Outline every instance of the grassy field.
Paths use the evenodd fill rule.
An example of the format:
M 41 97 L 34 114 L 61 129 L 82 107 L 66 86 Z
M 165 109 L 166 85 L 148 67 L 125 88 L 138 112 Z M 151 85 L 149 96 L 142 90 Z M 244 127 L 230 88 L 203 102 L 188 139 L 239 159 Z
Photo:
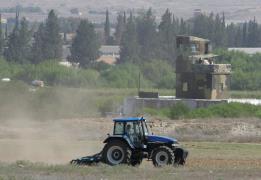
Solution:
M 26 117 L 47 119 L 56 118 L 77 118 L 94 116 L 96 117 L 108 112 L 120 112 L 120 107 L 122 104 L 125 97 L 137 95 L 137 89 L 99 89 L 77 88 L 55 87 L 47 87 L 39 89 L 36 89 L 21 82 L 4 83 L 0 82 L 0 97 L 1 101 L 0 108 L 1 119 L 4 119 L 18 117 Z M 254 91 L 244 92 L 232 91 L 230 96 L 238 98 L 261 98 L 261 91 Z M 147 91 L 159 92 L 160 96 L 175 96 L 175 90 L 141 89 Z
M 25 117 L 49 119 L 54 118 L 75 118 L 95 116 L 96 117 L 108 112 L 119 112 L 120 105 L 122 104 L 125 97 L 137 95 L 137 89 L 99 89 L 77 88 L 55 87 L 47 87 L 36 89 L 21 82 L 5 83 L 0 83 L 0 97 L 1 101 L 0 108 L 1 119 L 26 116 Z M 160 95 L 174 95 L 174 90 L 160 90 Z M 158 91 L 156 90 L 147 90 L 150 91 Z M 43 115 L 45 116 L 38 116 Z
M 190 154 L 186 167 L 176 167 L 154 168 L 151 162 L 144 161 L 140 167 L 117 166 L 112 167 L 102 164 L 90 167 L 77 167 L 69 165 L 50 165 L 42 163 L 33 163 L 26 161 L 18 161 L 12 164 L 0 163 L 0 179 L 21 179 L 25 180 L 34 179 L 44 179 L 48 180 L 55 179 L 193 179 L 214 179 L 218 180 L 227 179 L 259 179 L 261 176 L 261 144 L 248 144 L 226 143 L 204 142 L 186 142 L 185 147 L 189 150 Z

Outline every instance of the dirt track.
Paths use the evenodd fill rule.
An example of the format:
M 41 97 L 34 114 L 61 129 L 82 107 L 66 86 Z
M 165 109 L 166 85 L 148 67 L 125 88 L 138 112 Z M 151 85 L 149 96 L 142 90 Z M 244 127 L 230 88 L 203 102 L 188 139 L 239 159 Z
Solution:
M 69 119 L 50 121 L 42 121 L 42 122 L 24 119 L 2 122 L 0 129 L 0 152 L 1 160 L 5 162 L 14 162 L 18 160 L 28 160 L 34 162 L 43 162 L 55 164 L 66 163 L 71 159 L 79 156 L 83 156 L 97 152 L 101 150 L 103 146 L 102 140 L 106 138 L 107 133 L 111 133 L 113 126 L 111 118 L 91 118 L 87 119 Z M 194 150 L 208 148 L 195 145 L 193 145 L 193 142 L 203 141 L 230 142 L 261 142 L 261 122 L 257 119 L 250 119 L 246 120 L 242 119 L 204 120 L 191 120 L 177 121 L 152 119 L 151 126 L 155 134 L 161 134 L 176 137 L 186 146 L 191 149 L 197 148 Z M 192 155 L 195 160 L 191 161 L 191 165 L 199 163 L 200 159 L 197 159 L 197 156 Z M 217 159 L 217 164 L 222 164 L 222 159 Z M 218 151 L 218 147 L 213 147 L 213 151 Z M 256 164 L 260 163 L 258 159 Z M 243 161 L 242 163 L 247 163 L 247 161 Z M 202 154 L 199 150 L 198 154 Z M 187 140 L 191 143 L 186 143 Z
M 47 180 L 60 179 L 127 179 L 131 176 L 135 179 L 204 179 L 260 179 L 261 175 L 261 154 L 260 119 L 247 119 L 191 120 L 185 120 L 177 121 L 153 119 L 151 125 L 155 134 L 162 134 L 177 137 L 190 152 L 188 160 L 185 168 L 166 168 L 162 169 L 154 168 L 151 162 L 143 162 L 139 168 L 125 167 L 126 166 L 114 168 L 106 166 L 75 168 L 67 165 L 71 159 L 98 152 L 103 147 L 102 140 L 111 132 L 112 126 L 111 118 L 91 118 L 87 119 L 69 119 L 50 121 L 39 121 L 23 119 L 10 121 L 1 123 L 0 132 L 0 156 L 2 163 L 0 163 L 0 178 L 31 179 Z M 39 164 L 28 164 L 27 161 L 34 162 L 42 162 Z M 52 164 L 57 166 L 47 166 L 44 164 Z M 17 160 L 26 160 L 21 162 Z

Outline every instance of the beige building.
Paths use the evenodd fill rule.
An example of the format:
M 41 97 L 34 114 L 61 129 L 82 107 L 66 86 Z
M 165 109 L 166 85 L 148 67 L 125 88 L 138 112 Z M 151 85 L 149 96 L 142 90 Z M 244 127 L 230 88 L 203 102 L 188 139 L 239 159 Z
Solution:
M 100 56 L 97 60 L 97 62 L 102 62 L 108 64 L 116 64 L 117 61 L 120 57 L 120 46 L 114 46 L 105 45 L 101 46 L 101 47 L 99 51 L 100 52 Z
M 216 64 L 215 59 L 216 55 L 209 53 L 211 52 L 211 48 L 209 40 L 191 36 L 177 36 L 177 47 L 178 55 L 176 63 L 176 98 L 199 99 L 225 99 L 229 97 L 230 82 L 231 66 L 230 64 Z

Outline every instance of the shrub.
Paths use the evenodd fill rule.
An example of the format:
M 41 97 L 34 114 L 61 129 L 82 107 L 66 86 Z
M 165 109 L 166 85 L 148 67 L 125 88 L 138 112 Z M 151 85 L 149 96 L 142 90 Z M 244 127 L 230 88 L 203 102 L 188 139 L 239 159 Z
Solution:
M 170 89 L 175 87 L 175 77 L 176 75 L 174 69 L 168 62 L 161 60 L 153 60 L 149 62 L 145 62 L 141 67 L 142 72 L 145 78 L 149 80 L 153 83 L 153 87 L 156 88 L 163 88 Z
M 20 79 L 29 82 L 35 79 L 43 80 L 43 81 L 49 85 L 60 85 L 72 87 L 89 86 L 95 86 L 97 85 L 97 81 L 99 77 L 99 73 L 95 70 L 89 69 L 82 69 L 70 67 L 67 67 L 59 65 L 58 62 L 54 61 L 55 60 L 51 60 L 35 65 L 25 65 L 24 70 L 17 74 L 17 79 Z
M 171 107 L 170 114 L 169 112 L 169 117 L 172 119 L 179 119 L 183 118 L 188 114 L 190 110 L 187 106 L 182 103 L 178 102 L 175 106 Z
M 261 119 L 261 110 L 258 110 L 255 115 L 257 117 Z
M 259 90 L 261 87 L 261 71 L 260 73 L 261 64 L 260 57 L 261 59 L 261 54 L 259 53 L 252 55 L 251 56 L 245 53 L 241 52 L 235 51 L 217 50 L 216 53 L 220 55 L 219 62 L 222 63 L 230 63 L 232 66 L 232 71 L 233 71 L 231 84 L 231 88 L 237 90 Z
M 107 87 L 120 88 L 137 88 L 139 79 L 140 70 L 138 66 L 131 64 L 121 64 L 111 68 L 107 71 L 103 72 L 101 75 Z M 150 83 L 145 79 L 141 76 L 141 83 L 143 87 L 148 87 Z

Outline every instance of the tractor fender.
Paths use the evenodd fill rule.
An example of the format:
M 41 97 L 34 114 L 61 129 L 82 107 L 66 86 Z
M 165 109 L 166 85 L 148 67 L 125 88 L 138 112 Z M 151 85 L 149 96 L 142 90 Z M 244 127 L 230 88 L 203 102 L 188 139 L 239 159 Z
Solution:
M 133 144 L 131 142 L 129 138 L 125 135 L 121 136 L 122 135 L 112 135 L 114 136 L 110 136 L 106 138 L 103 142 L 103 143 L 107 143 L 114 140 L 119 140 L 125 142 L 127 145 L 128 143 L 128 146 L 132 149 L 134 149 L 135 148 Z

